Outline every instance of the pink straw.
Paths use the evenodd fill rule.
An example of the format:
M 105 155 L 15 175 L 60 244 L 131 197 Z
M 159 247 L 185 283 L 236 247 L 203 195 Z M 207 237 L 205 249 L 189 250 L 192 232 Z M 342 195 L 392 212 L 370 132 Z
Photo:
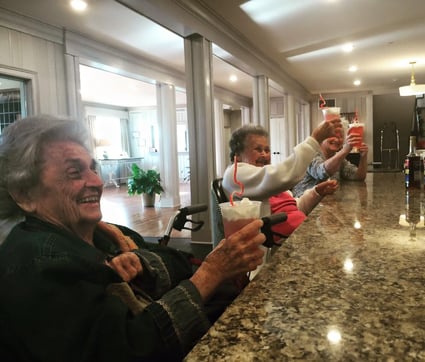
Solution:
M 321 94 L 319 94 L 319 98 L 321 102 L 319 107 L 322 109 L 323 108 L 326 106 L 326 102 L 324 98 L 323 98 Z
M 235 191 L 232 192 L 230 196 L 230 202 L 231 206 L 234 206 L 234 200 L 233 202 L 234 196 L 235 194 L 240 197 L 242 198 L 244 191 L 244 187 L 243 183 L 237 180 L 237 158 L 235 154 L 234 159 L 234 172 L 233 177 L 234 183 L 238 185 L 240 187 L 240 191 L 239 192 Z

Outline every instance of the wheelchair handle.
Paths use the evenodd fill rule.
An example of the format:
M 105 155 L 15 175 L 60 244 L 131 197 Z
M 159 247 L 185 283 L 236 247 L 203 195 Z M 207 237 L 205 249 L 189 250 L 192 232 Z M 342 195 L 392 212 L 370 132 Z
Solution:
M 194 231 L 198 231 L 205 223 L 202 221 L 198 221 L 187 219 L 187 216 L 207 210 L 208 206 L 205 204 L 197 204 L 195 205 L 187 206 L 180 209 L 179 210 L 172 223 L 172 228 L 173 228 L 179 231 L 183 229 Z M 185 227 L 186 223 L 189 223 L 196 226 L 190 227 Z M 171 228 L 170 231 L 171 233 Z
M 192 205 L 184 207 L 179 210 L 181 214 L 186 215 L 190 215 L 195 214 L 200 212 L 205 211 L 209 208 L 208 207 L 206 204 L 195 204 L 197 205 Z
M 267 225 L 268 227 L 268 225 L 272 226 L 276 224 L 287 220 L 287 214 L 284 212 L 280 212 L 282 213 L 279 213 L 263 217 L 262 218 L 262 219 L 264 223 L 263 228 Z
M 167 228 L 164 236 L 158 240 L 160 245 L 167 245 L 171 235 L 172 230 L 174 229 L 178 231 L 184 230 L 196 231 L 200 230 L 203 225 L 204 225 L 204 221 L 197 221 L 186 218 L 188 217 L 186 216 L 208 210 L 208 206 L 205 204 L 198 204 L 194 205 L 188 206 L 178 209 L 175 213 L 173 217 L 169 220 Z M 191 224 L 193 227 L 187 227 L 185 223 Z

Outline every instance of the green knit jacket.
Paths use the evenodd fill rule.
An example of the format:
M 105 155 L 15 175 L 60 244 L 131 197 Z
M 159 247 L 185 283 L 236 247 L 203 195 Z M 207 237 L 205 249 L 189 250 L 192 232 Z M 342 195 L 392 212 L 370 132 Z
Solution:
M 98 231 L 94 237 L 95 248 L 74 235 L 49 224 L 33 218 L 28 219 L 15 227 L 0 247 L 0 361 L 73 361 L 179 361 L 208 329 L 210 324 L 198 291 L 188 279 L 192 274 L 192 268 L 185 255 L 173 249 L 144 242 L 141 236 L 127 228 L 120 227 L 121 231 L 132 238 L 140 247 L 136 252 L 142 261 L 144 274 L 130 285 L 124 282 L 117 273 L 105 264 L 106 259 L 120 253 L 115 244 Z

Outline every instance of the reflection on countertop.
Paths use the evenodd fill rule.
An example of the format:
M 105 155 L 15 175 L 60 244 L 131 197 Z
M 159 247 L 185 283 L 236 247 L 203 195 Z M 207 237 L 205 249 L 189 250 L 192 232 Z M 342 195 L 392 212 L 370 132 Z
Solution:
M 409 192 L 410 201 L 419 204 L 406 206 L 406 195 L 402 173 L 369 173 L 365 182 L 343 182 L 336 194 L 326 197 L 309 216 L 304 223 L 273 256 L 271 260 L 188 355 L 185 361 L 287 361 L 291 360 L 328 361 L 374 361 L 381 360 L 408 361 L 425 360 L 425 228 L 417 228 L 413 238 L 409 228 L 399 224 L 400 216 L 410 209 L 420 210 L 417 217 L 423 216 L 423 191 L 415 190 Z

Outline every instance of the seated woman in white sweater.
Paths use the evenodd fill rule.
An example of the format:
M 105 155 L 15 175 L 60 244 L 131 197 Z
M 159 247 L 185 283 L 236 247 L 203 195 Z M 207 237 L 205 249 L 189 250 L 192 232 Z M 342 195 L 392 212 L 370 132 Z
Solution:
M 294 199 L 289 189 L 303 177 L 310 162 L 320 148 L 320 144 L 328 135 L 340 132 L 341 122 L 335 121 L 334 123 L 322 122 L 305 141 L 294 147 L 294 153 L 282 162 L 276 165 L 270 165 L 271 158 L 268 133 L 263 127 L 256 125 L 245 125 L 234 131 L 229 143 L 231 151 L 230 156 L 232 161 L 237 161 L 237 180 L 245 186 L 243 196 L 255 200 L 262 200 L 262 216 L 284 211 L 288 214 L 288 218 L 284 223 L 274 226 L 273 230 L 284 236 L 288 236 L 303 222 L 305 218 L 324 196 L 334 192 L 338 186 L 336 181 L 326 181 L 319 185 L 306 191 L 299 199 Z M 226 170 L 223 177 L 223 187 L 228 197 L 233 192 L 240 192 L 239 185 L 234 182 L 234 162 Z

